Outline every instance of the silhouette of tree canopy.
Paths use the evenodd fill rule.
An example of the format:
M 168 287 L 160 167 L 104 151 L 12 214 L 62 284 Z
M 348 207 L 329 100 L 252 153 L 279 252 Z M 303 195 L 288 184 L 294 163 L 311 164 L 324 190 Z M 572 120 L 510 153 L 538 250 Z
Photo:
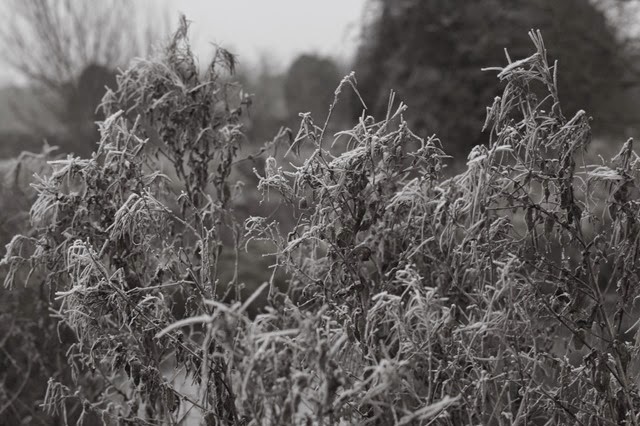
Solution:
M 290 66 L 285 79 L 285 99 L 289 113 L 296 116 L 300 112 L 310 112 L 316 121 L 325 120 L 330 105 L 334 98 L 334 91 L 342 77 L 338 67 L 332 59 L 310 54 L 301 54 Z
M 524 58 L 532 45 L 526 34 L 532 28 L 541 30 L 551 58 L 559 60 L 559 92 L 567 116 L 582 108 L 595 118 L 594 128 L 596 132 L 624 131 L 624 127 L 633 124 L 634 117 L 630 114 L 629 99 L 625 94 L 629 68 L 626 44 L 607 20 L 602 10 L 589 0 L 485 0 L 470 2 L 459 0 L 372 0 L 368 5 L 369 18 L 365 25 L 355 64 L 359 87 L 370 113 L 380 116 L 385 113 L 390 89 L 396 90 L 400 98 L 410 107 L 406 116 L 412 128 L 424 135 L 436 133 L 447 145 L 449 152 L 464 154 L 475 144 L 484 142 L 487 136 L 481 133 L 486 108 L 499 93 L 494 72 L 482 72 L 481 68 L 507 64 L 503 49 L 508 46 L 510 57 Z
M 99 133 L 95 122 L 105 119 L 103 112 L 97 109 L 108 86 L 112 88 L 117 87 L 115 70 L 96 64 L 89 64 L 82 72 L 75 83 L 68 83 L 68 95 L 66 96 L 65 115 L 66 126 L 72 134 L 72 144 L 69 148 L 76 153 L 89 154 L 94 150 L 99 137 Z

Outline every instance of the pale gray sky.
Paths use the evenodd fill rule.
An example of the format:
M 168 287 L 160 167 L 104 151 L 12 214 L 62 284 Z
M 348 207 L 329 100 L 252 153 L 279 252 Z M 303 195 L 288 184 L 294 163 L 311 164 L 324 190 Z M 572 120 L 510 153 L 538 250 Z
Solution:
M 167 7 L 169 15 L 175 25 L 181 11 L 191 22 L 191 37 L 194 49 L 203 64 L 212 52 L 211 43 L 216 43 L 236 54 L 241 64 L 250 67 L 264 60 L 276 70 L 284 70 L 299 53 L 315 53 L 332 56 L 344 62 L 348 61 L 355 51 L 359 28 L 366 0 L 146 0 L 148 7 L 163 4 Z M 0 61 L 0 87 L 21 81 L 20 77 Z
M 167 0 L 170 12 L 174 17 L 181 11 L 192 21 L 192 38 L 198 51 L 207 52 L 209 42 L 214 42 L 226 48 L 239 56 L 239 60 L 248 64 L 257 62 L 261 55 L 267 56 L 270 65 L 285 68 L 297 54 L 311 52 L 334 56 L 343 60 L 348 59 L 355 50 L 365 0 Z

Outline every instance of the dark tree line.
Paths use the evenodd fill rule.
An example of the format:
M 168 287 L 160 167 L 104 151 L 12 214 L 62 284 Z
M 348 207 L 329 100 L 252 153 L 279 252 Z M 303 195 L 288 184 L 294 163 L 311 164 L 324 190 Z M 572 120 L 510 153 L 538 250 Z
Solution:
M 622 133 L 638 122 L 629 88 L 633 83 L 633 53 L 628 42 L 605 16 L 605 8 L 617 7 L 616 2 L 601 4 L 586 0 L 485 0 L 470 2 L 459 0 L 371 0 L 368 6 L 369 17 L 355 63 L 360 88 L 370 113 L 380 116 L 386 112 L 389 92 L 392 88 L 410 108 L 406 116 L 412 128 L 425 135 L 436 133 L 447 145 L 449 151 L 465 155 L 473 145 L 484 142 L 488 136 L 481 133 L 486 107 L 499 92 L 495 84 L 495 73 L 481 72 L 481 68 L 504 65 L 506 61 L 503 48 L 508 46 L 511 58 L 523 58 L 531 48 L 527 33 L 532 28 L 541 30 L 551 58 L 559 60 L 559 90 L 567 116 L 582 108 L 594 118 L 594 131 L 601 133 Z

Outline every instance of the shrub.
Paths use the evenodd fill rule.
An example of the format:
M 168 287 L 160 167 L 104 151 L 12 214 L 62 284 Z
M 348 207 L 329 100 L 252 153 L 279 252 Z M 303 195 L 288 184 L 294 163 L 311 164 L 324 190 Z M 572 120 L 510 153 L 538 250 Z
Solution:
M 161 59 L 139 62 L 118 78 L 118 90 L 104 98 L 109 117 L 101 126 L 101 146 L 90 159 L 71 158 L 53 162 L 54 172 L 37 183 L 38 197 L 31 210 L 32 234 L 13 238 L 3 262 L 9 266 L 8 286 L 25 265 L 56 294 L 50 305 L 74 337 L 67 356 L 73 379 L 65 384 L 51 378 L 43 405 L 47 413 L 76 410 L 79 424 L 93 415 L 111 423 L 135 424 L 178 423 L 190 415 L 207 424 L 574 424 L 638 423 L 636 345 L 625 336 L 637 291 L 638 258 L 637 159 L 629 141 L 609 166 L 578 163 L 590 140 L 589 120 L 582 110 L 569 120 L 562 113 L 556 87 L 555 65 L 550 67 L 540 34 L 530 33 L 537 51 L 529 57 L 496 69 L 507 87 L 486 112 L 491 144 L 473 149 L 465 172 L 450 179 L 440 177 L 445 154 L 437 138 L 423 139 L 411 132 L 402 118 L 406 107 L 391 100 L 386 117 L 380 121 L 363 116 L 353 129 L 329 136 L 325 130 L 342 89 L 356 85 L 352 74 L 342 80 L 326 122 L 318 127 L 307 113 L 288 153 L 310 148 L 313 153 L 293 168 L 280 167 L 272 156 L 266 160 L 258 188 L 268 197 L 279 193 L 296 221 L 290 233 L 269 218 L 253 217 L 240 224 L 232 208 L 242 186 L 229 182 L 241 136 L 239 121 L 243 99 L 219 78 L 218 65 L 233 66 L 232 58 L 222 51 L 203 79 L 198 76 L 183 25 Z M 230 283 L 220 282 L 220 258 L 225 246 L 236 252 L 264 240 L 277 258 L 270 278 L 246 298 L 241 295 L 237 260 Z M 172 166 L 173 180 L 155 170 L 160 156 Z M 279 289 L 274 280 L 277 269 L 287 272 L 287 289 Z M 347 150 L 340 153 L 332 147 L 338 139 L 346 140 Z M 263 297 L 263 308 L 247 313 Z

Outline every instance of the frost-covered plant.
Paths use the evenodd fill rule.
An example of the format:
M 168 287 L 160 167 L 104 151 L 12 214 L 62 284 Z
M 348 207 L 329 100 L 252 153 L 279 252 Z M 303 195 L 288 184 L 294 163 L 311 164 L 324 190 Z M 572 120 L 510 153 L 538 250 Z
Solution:
M 56 373 L 61 380 L 68 379 L 68 374 L 60 370 L 60 366 L 66 363 L 65 351 L 69 343 L 63 338 L 61 342 L 56 334 L 57 319 L 49 316 L 49 297 L 45 287 L 34 285 L 15 289 L 0 287 L 0 416 L 3 424 L 16 424 L 28 418 L 32 423 L 42 423 L 43 418 L 33 402 L 44 395 L 43 391 L 49 378 Z M 56 157 L 52 153 L 56 148 L 45 145 L 41 153 L 33 153 L 23 152 L 15 159 L 3 162 L 1 170 L 2 180 L 0 187 L 0 199 L 3 203 L 0 218 L 0 241 L 3 246 L 9 242 L 17 232 L 29 233 L 29 207 L 33 201 L 35 192 L 29 186 L 33 173 L 46 173 L 51 171 L 47 161 Z M 20 281 L 25 276 L 19 276 L 15 281 Z
M 281 235 L 276 225 L 260 217 L 246 221 L 250 235 L 278 242 L 278 265 L 292 274 L 286 298 L 303 312 L 321 312 L 316 328 L 330 331 L 326 340 L 334 355 L 329 375 L 318 376 L 333 396 L 315 411 L 319 423 L 323 416 L 352 423 L 372 424 L 635 424 L 640 401 L 636 386 L 638 370 L 632 361 L 638 344 L 625 338 L 637 292 L 633 284 L 638 278 L 638 159 L 627 142 L 611 166 L 577 164 L 590 143 L 589 119 L 583 110 L 567 120 L 561 109 L 556 86 L 557 65 L 549 66 L 541 35 L 530 33 L 537 51 L 531 56 L 496 69 L 506 88 L 487 111 L 486 127 L 491 133 L 491 143 L 472 150 L 465 172 L 447 180 L 439 178 L 443 153 L 436 138 L 422 139 L 411 133 L 402 119 L 403 105 L 392 109 L 381 123 L 364 116 L 352 131 L 338 133 L 335 138 L 347 138 L 348 151 L 334 154 L 323 129 L 305 117 L 296 143 L 311 146 L 313 154 L 291 172 L 270 161 L 259 187 L 279 191 L 296 208 L 297 226 L 287 235 Z
M 187 26 L 185 20 L 165 51 L 156 59 L 139 61 L 118 77 L 118 89 L 105 95 L 103 106 L 109 117 L 101 126 L 101 141 L 91 159 L 69 158 L 49 162 L 54 172 L 38 178 L 34 186 L 38 194 L 30 213 L 33 233 L 13 237 L 3 262 L 9 266 L 5 284 L 14 285 L 25 266 L 33 271 L 25 285 L 41 280 L 52 293 L 51 308 L 75 338 L 66 355 L 74 383 L 60 383 L 52 376 L 42 407 L 51 415 L 61 413 L 65 418 L 75 412 L 79 423 L 92 417 L 111 423 L 178 423 L 193 405 L 219 418 L 235 420 L 238 416 L 224 358 L 203 361 L 216 345 L 202 347 L 187 340 L 182 332 L 155 338 L 160 331 L 182 317 L 210 313 L 215 309 L 204 301 L 217 298 L 227 289 L 240 291 L 236 282 L 219 284 L 218 261 L 222 250 L 224 229 L 233 237 L 241 234 L 233 223 L 231 203 L 236 190 L 227 181 L 242 137 L 240 119 L 243 100 L 235 87 L 226 83 L 220 72 L 233 69 L 233 57 L 221 50 L 202 78 L 187 41 Z M 186 377 L 214 390 L 204 392 L 202 398 L 190 396 L 176 376 Z M 159 172 L 162 165 L 172 177 Z
M 119 77 L 117 90 L 105 97 L 104 106 L 110 117 L 101 125 L 102 140 L 91 159 L 70 158 L 52 162 L 54 173 L 37 181 L 38 198 L 31 209 L 32 234 L 14 237 L 3 262 L 10 267 L 7 284 L 14 285 L 26 265 L 53 291 L 51 307 L 76 338 L 66 355 L 74 379 L 66 384 L 51 378 L 42 408 L 66 418 L 73 409 L 80 423 L 94 416 L 113 424 L 178 424 L 189 418 L 208 425 L 363 424 L 440 425 L 515 424 L 638 424 L 637 344 L 627 338 L 638 278 L 638 159 L 628 142 L 610 166 L 578 164 L 590 141 L 589 119 L 581 110 L 568 120 L 561 110 L 556 84 L 557 65 L 549 66 L 540 34 L 530 33 L 537 52 L 496 70 L 506 89 L 486 111 L 491 144 L 473 149 L 465 172 L 446 180 L 442 175 L 445 151 L 436 137 L 423 139 L 409 130 L 402 116 L 407 107 L 390 100 L 387 116 L 381 122 L 364 115 L 353 129 L 328 135 L 331 113 L 321 127 L 306 113 L 287 154 L 311 151 L 291 168 L 268 157 L 258 187 L 267 197 L 279 193 L 295 219 L 290 233 L 272 219 L 253 216 L 240 225 L 232 205 L 240 187 L 229 181 L 241 139 L 240 114 L 244 98 L 218 74 L 219 60 L 232 69 L 232 57 L 222 52 L 202 79 L 189 49 L 184 23 L 161 58 L 137 63 Z M 220 282 L 219 260 L 225 245 L 237 251 L 255 240 L 265 240 L 274 247 L 275 262 L 270 280 L 242 299 L 236 270 L 230 283 Z M 282 291 L 273 280 L 277 269 L 288 272 L 288 287 Z M 357 86 L 351 74 L 337 88 L 331 112 L 344 88 Z M 248 313 L 259 297 L 267 300 L 256 316 Z M 165 175 L 157 171 L 159 160 L 170 166 Z

